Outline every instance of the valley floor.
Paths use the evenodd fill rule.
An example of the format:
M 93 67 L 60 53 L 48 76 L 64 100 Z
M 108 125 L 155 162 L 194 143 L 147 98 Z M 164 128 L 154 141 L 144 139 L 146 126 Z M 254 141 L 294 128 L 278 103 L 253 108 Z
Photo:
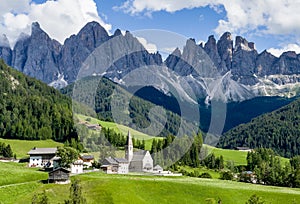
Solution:
M 185 177 L 170 178 L 127 175 L 108 175 L 98 172 L 74 176 L 72 179 L 79 178 L 81 182 L 84 197 L 86 198 L 88 203 L 156 203 L 187 203 L 191 204 L 196 203 L 207 203 L 205 199 L 212 198 L 216 200 L 221 199 L 223 204 L 244 204 L 252 194 L 256 194 L 261 197 L 269 204 L 296 203 L 300 203 L 300 189 L 284 188 L 258 185 L 213 179 L 204 179 Z M 0 203 L 30 203 L 34 194 L 41 193 L 45 190 L 51 204 L 52 203 L 63 203 L 65 199 L 68 199 L 70 185 L 41 184 L 41 180 L 47 179 L 47 174 L 36 169 L 28 169 L 24 164 L 6 163 L 0 163 Z

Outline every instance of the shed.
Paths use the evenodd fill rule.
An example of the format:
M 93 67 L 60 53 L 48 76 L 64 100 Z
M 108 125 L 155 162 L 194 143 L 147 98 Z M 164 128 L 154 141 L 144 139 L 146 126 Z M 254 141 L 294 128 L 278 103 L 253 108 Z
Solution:
M 50 172 L 49 171 L 48 178 L 48 182 L 51 183 L 62 184 L 66 184 L 70 183 L 69 177 L 70 175 L 70 171 L 64 168 L 60 168 L 62 167 L 58 168 Z

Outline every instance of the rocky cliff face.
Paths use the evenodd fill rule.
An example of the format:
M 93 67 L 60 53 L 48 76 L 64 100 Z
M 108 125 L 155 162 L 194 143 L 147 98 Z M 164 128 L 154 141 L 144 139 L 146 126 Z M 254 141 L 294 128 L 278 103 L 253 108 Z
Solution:
M 203 45 L 199 45 L 192 39 L 188 39 L 183 50 L 176 49 L 163 63 L 160 53 L 150 54 L 134 36 L 128 31 L 123 35 L 120 30 L 116 30 L 114 34 L 110 36 L 97 22 L 90 22 L 80 30 L 79 34 L 70 36 L 62 45 L 48 36 L 40 27 L 38 23 L 32 23 L 32 32 L 30 36 L 22 34 L 12 50 L 5 35 L 0 36 L 0 56 L 6 63 L 28 75 L 41 80 L 51 85 L 59 88 L 75 81 L 78 75 L 104 75 L 120 84 L 123 77 L 133 70 L 146 66 L 166 67 L 161 73 L 156 73 L 161 69 L 156 70 L 154 74 L 160 77 L 159 84 L 166 75 L 172 74 L 172 84 L 179 84 L 186 98 L 190 93 L 184 91 L 191 87 L 196 91 L 198 97 L 205 97 L 213 99 L 240 101 L 258 96 L 271 95 L 287 95 L 292 96 L 298 93 L 300 78 L 300 56 L 293 52 L 285 52 L 278 58 L 267 52 L 258 53 L 253 42 L 248 42 L 245 38 L 237 36 L 234 42 L 229 32 L 224 33 L 218 41 L 213 36 L 209 36 L 208 41 Z M 81 72 L 83 64 L 95 50 L 98 57 L 91 59 L 98 63 Z M 146 80 L 146 75 L 139 74 L 140 80 Z M 165 90 L 164 85 L 156 85 L 157 89 Z

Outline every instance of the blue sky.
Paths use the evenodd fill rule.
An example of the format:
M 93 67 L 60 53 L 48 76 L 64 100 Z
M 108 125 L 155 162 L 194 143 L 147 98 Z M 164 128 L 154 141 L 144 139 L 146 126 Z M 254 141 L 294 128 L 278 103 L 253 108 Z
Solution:
M 6 34 L 12 46 L 21 32 L 30 33 L 30 26 L 33 21 L 39 21 L 43 29 L 53 38 L 63 43 L 64 39 L 73 34 L 77 33 L 83 25 L 92 20 L 96 20 L 102 25 L 111 33 L 118 28 L 122 30 L 128 30 L 132 32 L 137 30 L 152 29 L 159 29 L 173 32 L 190 38 L 195 38 L 197 42 L 202 41 L 206 41 L 209 35 L 214 34 L 217 40 L 220 35 L 226 31 L 232 32 L 233 36 L 240 35 L 244 37 L 249 41 L 255 42 L 257 50 L 260 52 L 267 49 L 274 54 L 278 55 L 282 52 L 288 50 L 294 50 L 299 54 L 300 48 L 299 44 L 300 40 L 300 23 L 298 23 L 300 6 L 299 0 L 277 0 L 275 5 L 273 0 L 201 0 L 50 0 L 0 0 L 0 34 Z

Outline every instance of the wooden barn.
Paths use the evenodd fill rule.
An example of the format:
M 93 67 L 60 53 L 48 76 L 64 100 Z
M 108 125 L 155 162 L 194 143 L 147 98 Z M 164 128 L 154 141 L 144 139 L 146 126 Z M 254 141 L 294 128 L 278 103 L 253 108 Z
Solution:
M 70 171 L 64 168 L 60 168 L 62 167 L 58 168 L 50 172 L 49 171 L 48 177 L 49 175 L 48 179 L 48 183 L 65 184 L 71 183 L 70 182 L 70 178 L 69 180 L 70 175 Z

